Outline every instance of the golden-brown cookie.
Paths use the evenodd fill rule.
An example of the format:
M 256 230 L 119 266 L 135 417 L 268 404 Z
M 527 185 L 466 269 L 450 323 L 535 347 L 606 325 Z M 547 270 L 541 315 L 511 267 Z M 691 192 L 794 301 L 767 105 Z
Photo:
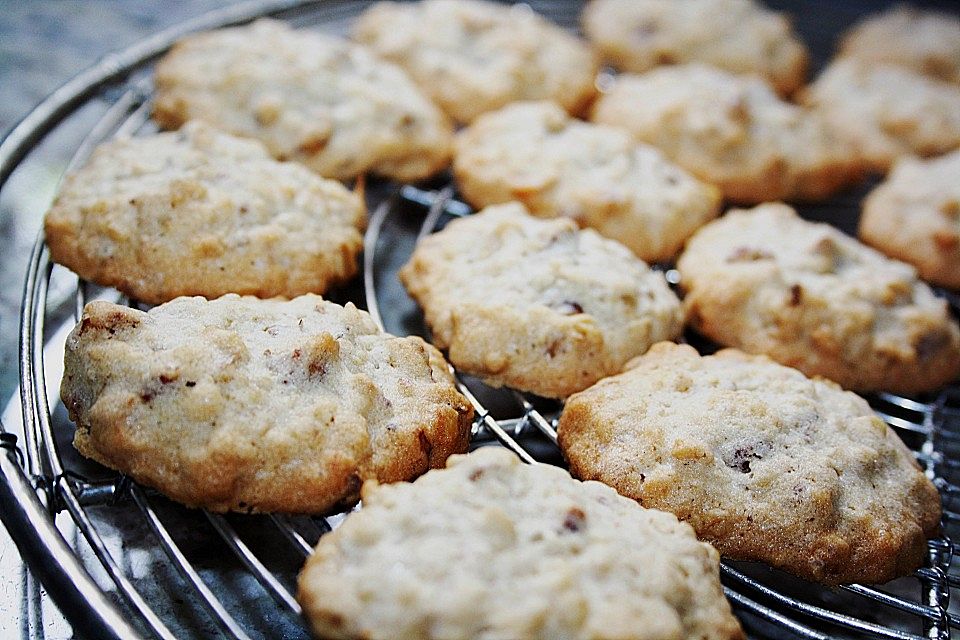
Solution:
M 766 203 L 751 210 L 735 210 L 699 230 L 688 243 L 678 262 L 690 325 L 717 342 L 753 353 L 761 353 L 810 375 L 822 375 L 853 391 L 883 390 L 910 394 L 933 390 L 955 379 L 960 371 L 960 330 L 948 311 L 946 302 L 936 296 L 909 265 L 887 258 L 828 225 L 803 221 L 790 206 Z
M 573 119 L 557 104 L 545 101 L 516 103 L 479 117 L 456 137 L 454 169 L 459 189 L 476 208 L 518 200 L 535 216 L 549 218 L 561 216 L 574 219 L 580 226 L 593 228 L 604 236 L 618 240 L 646 262 L 666 261 L 674 257 L 692 232 L 719 213 L 721 195 L 718 189 L 698 180 L 666 159 L 657 149 L 634 141 L 626 131 Z
M 260 139 L 277 159 L 299 161 L 326 178 L 348 179 L 368 171 L 400 180 L 419 180 L 444 168 L 449 161 L 453 130 L 447 119 L 400 68 L 374 56 L 369 50 L 340 38 L 308 30 L 295 30 L 281 22 L 263 19 L 250 25 L 185 36 L 156 65 L 154 117 L 165 128 L 177 128 L 189 119 L 200 119 L 233 134 Z
M 403 67 L 417 83 L 446 113 L 459 122 L 470 122 L 481 113 L 499 108 L 513 101 L 550 99 L 574 114 L 580 113 L 595 95 L 594 81 L 599 62 L 588 45 L 523 5 L 508 7 L 500 3 L 483 0 L 423 0 L 419 2 L 379 2 L 365 12 L 354 26 L 353 37 L 374 50 L 378 55 Z
M 700 64 L 659 67 L 643 75 L 622 74 L 594 106 L 593 121 L 625 128 L 638 140 L 658 147 L 667 157 L 703 180 L 718 185 L 728 200 L 750 204 L 779 199 L 814 201 L 825 199 L 861 177 L 862 164 L 842 138 L 832 133 L 818 115 L 780 99 L 765 81 L 755 77 L 734 74 Z
M 182 295 L 200 295 L 211 298 L 230 293 L 292 297 L 310 292 L 320 293 L 356 274 L 366 214 L 363 200 L 338 182 L 321 178 L 300 165 L 274 161 L 259 142 L 232 137 L 197 121 L 175 132 L 109 141 L 98 147 L 84 167 L 67 176 L 45 220 L 45 236 L 53 260 L 72 269 L 83 278 L 115 288 L 137 300 L 157 304 Z
M 457 391 L 441 354 L 418 338 L 399 338 L 380 332 L 366 313 L 309 295 L 286 301 L 228 295 L 218 299 L 180 298 L 145 312 L 100 301 L 87 304 L 81 321 L 67 339 L 61 397 L 77 428 L 74 444 L 81 453 L 159 490 L 185 505 L 221 510 L 322 513 L 355 503 L 363 480 L 404 481 L 443 464 L 450 454 L 466 451 L 473 408 Z
M 451 222 L 445 229 L 422 240 L 400 275 L 401 281 L 423 308 L 436 345 L 447 350 L 451 361 L 459 370 L 479 376 L 494 387 L 504 385 L 550 397 L 565 397 L 614 372 L 657 341 L 677 337 L 683 324 L 679 301 L 669 289 L 662 274 L 653 271 L 621 245 L 590 230 L 580 230 L 568 219 L 543 220 L 529 216 L 520 203 L 493 206 L 473 215 Z
M 559 441 L 576 477 L 603 481 L 647 507 L 668 510 L 693 526 L 700 538 L 713 543 L 726 558 L 763 561 L 811 580 L 827 583 L 884 582 L 919 568 L 927 553 L 926 539 L 939 531 L 940 497 L 899 438 L 861 398 L 823 379 L 809 379 L 796 370 L 731 349 L 702 358 L 690 346 L 661 343 L 630 363 L 625 371 L 569 398 L 559 424 Z
M 574 481 L 564 470 L 548 465 L 522 465 L 514 455 L 498 447 L 486 447 L 466 456 L 453 456 L 445 470 L 433 470 L 414 482 L 388 485 L 364 484 L 363 509 L 348 516 L 340 528 L 322 537 L 300 575 L 298 597 L 318 637 L 360 640 L 514 640 L 560 638 L 571 640 L 665 640 L 670 639 L 741 640 L 745 638 L 721 591 L 717 552 L 709 545 L 697 541 L 692 530 L 669 513 L 645 509 L 600 483 Z
M 914 265 L 922 278 L 932 283 L 960 290 L 960 149 L 939 158 L 926 161 L 910 158 L 900 159 L 885 182 L 872 191 L 864 202 L 858 235 L 862 240 L 889 255 Z

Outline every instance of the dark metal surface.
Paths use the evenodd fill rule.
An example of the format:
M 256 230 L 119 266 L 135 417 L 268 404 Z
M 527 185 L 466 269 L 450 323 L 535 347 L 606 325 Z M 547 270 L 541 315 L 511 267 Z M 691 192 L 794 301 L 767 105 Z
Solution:
M 79 456 L 69 444 L 73 429 L 56 397 L 65 336 L 83 302 L 92 297 L 120 299 L 115 292 L 85 285 L 64 269 L 50 266 L 41 236 L 37 244 L 25 285 L 21 337 L 22 440 L 18 449 L 5 435 L 0 441 L 0 513 L 30 563 L 79 631 L 93 637 L 160 637 L 307 638 L 293 592 L 299 567 L 315 541 L 343 519 L 273 516 L 218 516 L 180 507 Z M 724 564 L 723 576 L 727 594 L 754 637 L 947 639 L 960 622 L 949 610 L 951 593 L 960 578 L 950 573 L 954 546 L 947 538 L 931 541 L 930 565 L 913 576 L 877 588 L 854 585 L 830 591 L 753 563 Z M 184 31 L 240 21 L 274 11 L 294 24 L 341 31 L 368 2 L 275 0 L 244 3 L 159 35 L 111 57 L 58 90 L 0 143 L 0 187 L 16 166 L 29 162 L 33 146 L 79 106 L 96 102 L 102 116 L 75 154 L 72 166 L 82 161 L 96 143 L 117 134 L 150 132 L 148 62 Z M 366 189 L 372 217 L 367 234 L 364 277 L 327 297 L 340 302 L 351 300 L 370 309 L 392 333 L 425 335 L 422 316 L 395 278 L 419 236 L 470 210 L 455 199 L 445 175 L 425 184 L 404 186 L 373 180 Z M 960 457 L 960 392 L 952 391 L 917 401 L 888 395 L 871 400 L 914 450 L 943 493 L 948 532 L 960 517 L 954 502 Z M 529 462 L 561 463 L 553 429 L 558 405 L 488 388 L 465 378 L 463 389 L 480 410 L 473 437 L 476 446 L 501 442 Z M 836 33 L 878 2 L 770 2 L 794 10 L 802 36 L 813 46 L 817 63 L 828 57 Z M 829 221 L 848 232 L 854 229 L 865 185 L 825 205 L 800 208 L 806 218 Z M 529 2 L 565 26 L 574 27 L 580 6 L 577 2 Z M 48 305 L 47 292 L 50 286 L 76 287 L 76 298 L 67 305 Z

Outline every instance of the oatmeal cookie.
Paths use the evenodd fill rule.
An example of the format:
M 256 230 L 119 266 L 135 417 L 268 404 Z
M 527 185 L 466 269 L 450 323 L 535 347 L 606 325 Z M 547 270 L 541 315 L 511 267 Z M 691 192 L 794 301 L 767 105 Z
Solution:
M 901 5 L 867 18 L 844 35 L 840 49 L 840 57 L 851 57 L 870 63 L 890 63 L 905 67 L 943 81 L 960 84 L 960 19 L 955 15 Z
M 780 199 L 812 201 L 824 200 L 862 176 L 862 163 L 843 140 L 830 131 L 818 115 L 780 99 L 764 81 L 755 77 L 735 74 L 698 64 L 658 67 L 643 75 L 624 74 L 618 77 L 611 89 L 596 102 L 593 112 L 593 121 L 626 128 L 638 140 L 658 147 L 667 157 L 703 180 L 717 185 L 729 200 L 748 204 Z
M 665 640 L 671 639 L 740 640 L 745 638 L 720 588 L 717 552 L 671 514 L 643 508 L 600 483 L 574 481 L 564 470 L 548 465 L 526 465 L 500 447 L 486 447 L 467 456 L 452 456 L 445 470 L 433 470 L 415 482 L 388 485 L 364 484 L 363 509 L 348 516 L 340 528 L 322 537 L 300 576 L 298 597 L 318 637 L 373 640 L 470 639 L 482 640 L 564 638 L 568 639 Z
M 423 0 L 419 2 L 379 2 L 365 12 L 354 27 L 353 36 L 381 56 L 403 67 L 426 93 L 448 114 L 459 122 L 470 122 L 481 113 L 499 108 L 512 101 L 548 99 L 555 101 L 574 114 L 580 113 L 595 95 L 594 83 L 599 61 L 586 44 L 523 5 L 507 7 L 499 3 L 480 0 Z
M 87 164 L 66 178 L 45 220 L 45 234 L 52 258 L 88 280 L 113 287 L 138 300 L 156 304 L 184 295 L 201 295 L 210 298 L 229 293 L 292 297 L 309 292 L 321 293 L 356 274 L 366 213 L 362 199 L 335 181 L 323 179 L 297 164 L 275 162 L 258 142 L 223 134 L 197 121 L 175 132 L 109 141 L 98 147 Z
M 718 343 L 765 355 L 810 375 L 822 375 L 853 391 L 885 391 L 909 394 L 933 390 L 956 378 L 960 370 L 960 330 L 949 314 L 946 303 L 919 280 L 913 267 L 886 257 L 828 225 L 803 221 L 790 206 L 769 203 L 750 210 L 735 210 L 697 231 L 677 263 L 686 297 L 684 302 L 691 325 Z
M 348 179 L 368 171 L 403 181 L 425 178 L 448 165 L 453 132 L 450 122 L 399 67 L 379 59 L 362 47 L 333 36 L 306 30 L 294 30 L 282 22 L 264 19 L 249 25 L 186 36 L 156 65 L 154 117 L 164 128 L 177 128 L 189 119 L 201 119 L 233 134 L 260 139 L 277 159 L 299 161 L 326 178 Z
M 476 375 L 495 388 L 504 385 L 549 397 L 562 398 L 618 371 L 623 364 L 656 342 L 678 336 L 683 324 L 680 304 L 661 274 L 653 271 L 621 245 L 590 230 L 580 230 L 568 219 L 543 220 L 531 217 L 519 203 L 493 206 L 469 217 L 450 223 L 444 230 L 423 240 L 400 272 L 400 280 L 423 308 L 436 345 L 447 350 L 452 363 L 464 372 Z
M 843 58 L 831 63 L 815 81 L 801 92 L 801 101 L 821 113 L 837 135 L 849 141 L 870 168 L 884 173 L 899 157 L 907 155 L 934 156 L 950 151 L 960 146 L 960 86 L 936 80 L 902 67 Z
M 100 301 L 87 304 L 81 321 L 67 339 L 61 397 L 77 428 L 74 443 L 81 453 L 120 471 L 186 505 L 218 511 L 323 513 L 356 503 L 363 480 L 397 481 L 409 479 L 444 463 L 449 454 L 466 451 L 473 409 L 457 391 L 441 353 L 418 338 L 398 338 L 379 331 L 367 314 L 348 304 L 346 308 L 310 294 L 286 302 L 228 295 L 218 299 L 180 298 L 145 312 Z
M 559 105 L 545 101 L 513 104 L 495 112 L 485 114 L 456 136 L 454 170 L 459 188 L 467 200 L 478 207 L 520 200 L 537 217 L 572 217 L 580 226 L 593 228 L 605 236 L 620 241 L 647 262 L 670 260 L 679 251 L 685 239 L 719 212 L 721 194 L 714 186 L 705 184 L 665 159 L 657 149 L 634 141 L 628 133 L 617 128 L 584 122 L 570 117 Z
M 804 83 L 808 62 L 808 51 L 794 33 L 786 14 L 771 11 L 755 0 L 592 0 L 584 9 L 582 23 L 585 34 L 599 49 L 606 60 L 618 68 L 629 72 L 642 73 L 658 65 L 699 62 L 737 73 L 758 75 L 768 81 L 782 95 L 790 95 Z
M 942 157 L 926 161 L 910 158 L 900 159 L 887 180 L 873 191 L 864 202 L 859 231 L 862 240 L 891 256 L 914 265 L 922 278 L 932 283 L 960 290 L 960 149 Z
M 926 539 L 939 530 L 940 502 L 938 492 L 914 461 L 912 454 L 863 399 L 826 380 L 808 378 L 793 369 L 731 349 L 703 358 L 690 346 L 661 343 L 629 364 L 626 371 L 570 398 L 559 422 L 559 440 L 575 476 L 608 484 L 647 507 L 670 511 L 693 526 L 699 538 L 714 544 L 723 556 L 744 560 L 759 560 L 809 579 L 829 584 L 856 582 L 882 583 L 920 567 L 926 555 Z

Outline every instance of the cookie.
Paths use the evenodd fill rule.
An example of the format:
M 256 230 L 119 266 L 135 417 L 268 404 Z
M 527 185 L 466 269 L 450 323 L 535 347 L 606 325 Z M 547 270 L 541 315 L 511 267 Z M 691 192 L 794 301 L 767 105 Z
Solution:
M 960 149 L 939 158 L 923 161 L 913 158 L 904 158 L 897 163 L 885 182 L 871 192 L 864 203 L 859 229 L 859 238 L 886 254 L 914 265 L 922 278 L 932 283 L 953 289 L 960 289 Z
M 844 35 L 840 47 L 840 56 L 854 58 L 869 63 L 889 63 L 905 67 L 943 81 L 960 84 L 960 19 L 955 15 L 901 5 L 889 9 L 883 13 L 870 16 L 858 24 Z
M 460 370 L 480 377 L 495 388 L 503 385 L 557 399 L 588 387 L 601 377 L 617 372 L 622 365 L 657 341 L 677 337 L 683 325 L 679 300 L 669 289 L 662 274 L 653 271 L 621 245 L 590 230 L 581 230 L 569 219 L 544 220 L 531 217 L 519 203 L 493 206 L 469 217 L 451 222 L 444 230 L 423 239 L 399 274 L 404 286 L 423 308 L 435 344 L 448 352 L 450 360 Z
M 470 404 L 458 393 L 441 353 L 418 338 L 398 338 L 380 331 L 367 314 L 348 304 L 345 308 L 311 294 L 287 301 L 228 295 L 218 299 L 180 298 L 145 312 L 100 301 L 87 304 L 81 321 L 67 338 L 61 398 L 77 428 L 74 445 L 83 454 L 189 506 L 219 511 L 323 513 L 355 503 L 363 480 L 397 481 L 409 479 L 444 463 L 449 454 L 466 451 L 472 415 Z
M 888 64 L 877 64 L 844 58 L 831 63 L 814 82 L 801 93 L 801 102 L 821 112 L 835 132 L 849 141 L 872 170 L 886 172 L 898 157 L 906 155 L 932 156 L 948 152 L 960 146 L 960 86 L 935 80 L 908 69 Z
M 661 343 L 630 363 L 626 371 L 570 398 L 559 421 L 559 440 L 575 477 L 602 481 L 647 507 L 669 511 L 693 526 L 699 538 L 714 544 L 723 556 L 735 559 L 762 561 L 810 580 L 831 584 L 855 582 L 881 583 L 916 570 L 926 558 L 926 540 L 939 530 L 940 502 L 938 492 L 914 461 L 912 453 L 861 398 L 826 380 L 808 378 L 794 369 L 731 349 L 703 358 L 690 346 Z
M 326 178 L 348 179 L 369 172 L 400 180 L 422 179 L 444 168 L 449 161 L 453 130 L 448 120 L 399 68 L 375 57 L 366 49 L 336 37 L 306 30 L 294 30 L 279 21 L 264 19 L 250 25 L 191 35 L 181 39 L 158 64 L 155 73 L 156 92 L 153 115 L 162 127 L 177 128 L 189 119 L 202 119 L 232 134 L 260 139 L 277 159 L 301 162 Z
M 667 157 L 703 180 L 717 185 L 729 200 L 742 203 L 755 203 L 780 199 L 814 201 L 826 199 L 862 176 L 861 163 L 817 115 L 780 99 L 765 81 L 752 76 L 739 75 L 697 64 L 659 67 L 643 75 L 624 74 L 618 77 L 611 89 L 596 102 L 593 112 L 593 121 L 625 128 L 638 140 L 658 147 Z
M 550 99 L 576 114 L 583 110 L 595 94 L 594 80 L 598 69 L 598 61 L 589 46 L 524 6 L 507 7 L 499 3 L 480 0 L 423 0 L 417 3 L 399 2 L 379 2 L 364 12 L 354 26 L 353 37 L 374 50 L 378 55 L 403 67 L 420 87 L 450 116 L 461 123 L 470 122 L 481 113 L 499 108 L 513 101 Z
M 432 471 L 411 484 L 363 485 L 363 509 L 348 516 L 340 528 L 322 537 L 300 576 L 298 597 L 318 636 L 355 639 L 530 639 L 539 638 L 651 640 L 674 638 L 722 640 L 746 638 L 722 594 L 716 550 L 696 539 L 691 529 L 668 513 L 643 508 L 600 483 L 574 481 L 564 470 L 548 465 L 526 465 L 500 447 L 486 447 L 466 456 L 452 456 L 446 469 Z
M 808 51 L 794 33 L 790 21 L 785 14 L 771 11 L 753 0 L 592 0 L 583 11 L 582 24 L 585 35 L 612 65 L 625 71 L 641 73 L 659 65 L 700 62 L 736 73 L 757 75 L 765 79 L 782 95 L 790 95 L 804 83 L 808 62 Z
M 808 374 L 825 376 L 848 389 L 865 392 L 881 390 L 909 394 L 933 390 L 955 379 L 960 371 L 960 330 L 949 314 L 945 300 L 936 297 L 911 266 L 890 259 L 828 225 L 803 221 L 790 206 L 766 203 L 751 210 L 735 210 L 702 228 L 692 237 L 678 262 L 689 324 L 719 344 L 761 354 Z
M 223 134 L 199 122 L 189 123 L 177 132 L 108 141 L 97 148 L 86 165 L 66 178 L 45 220 L 45 236 L 53 260 L 68 267 L 87 280 L 114 287 L 137 300 L 158 304 L 186 294 L 213 298 L 230 292 L 268 297 L 292 297 L 309 292 L 321 293 L 356 274 L 366 212 L 362 199 L 335 181 L 322 179 L 299 164 L 275 162 L 258 142 Z
M 549 218 L 561 216 L 574 219 L 580 226 L 593 228 L 603 235 L 620 241 L 646 262 L 667 261 L 676 255 L 688 235 L 719 213 L 721 195 L 715 187 L 707 185 L 665 159 L 655 148 L 634 142 L 627 132 L 608 126 L 592 124 L 572 118 L 557 104 L 545 101 L 517 103 L 483 115 L 456 137 L 454 167 L 458 188 L 476 208 L 518 200 L 535 216 Z

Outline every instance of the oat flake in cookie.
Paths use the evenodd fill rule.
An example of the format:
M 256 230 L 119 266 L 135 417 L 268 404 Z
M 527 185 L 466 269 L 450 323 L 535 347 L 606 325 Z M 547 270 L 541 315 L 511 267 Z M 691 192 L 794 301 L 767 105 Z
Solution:
M 666 159 L 656 148 L 634 141 L 627 132 L 614 127 L 587 123 L 571 117 L 557 104 L 545 101 L 511 104 L 498 111 L 485 114 L 456 136 L 454 170 L 461 193 L 476 207 L 520 200 L 534 216 L 549 218 L 561 216 L 573 218 L 580 226 L 593 228 L 604 236 L 618 240 L 647 262 L 670 260 L 679 251 L 685 239 L 719 212 L 721 195 L 718 189 L 700 181 Z
M 781 95 L 789 95 L 803 84 L 808 61 L 807 49 L 793 32 L 789 18 L 784 14 L 769 10 L 755 0 L 591 0 L 584 10 L 581 23 L 587 36 L 613 65 L 625 71 L 641 73 L 659 65 L 700 62 L 737 73 L 749 73 L 765 78 Z
M 760 560 L 803 577 L 828 584 L 886 581 L 918 569 L 927 554 L 926 538 L 937 534 L 940 515 L 940 497 L 899 438 L 862 399 L 826 380 L 808 378 L 796 370 L 731 349 L 703 358 L 690 346 L 661 343 L 630 363 L 625 371 L 569 398 L 559 424 L 559 441 L 576 477 L 604 482 L 647 507 L 668 510 L 693 526 L 701 539 L 713 543 L 723 556 L 743 560 Z
M 599 61 L 588 45 L 523 5 L 508 7 L 500 3 L 481 0 L 424 0 L 420 2 L 379 2 L 362 14 L 353 30 L 353 38 L 372 48 L 379 55 L 403 67 L 426 93 L 458 122 L 469 122 L 483 112 L 499 108 L 513 101 L 549 99 L 558 103 L 571 113 L 579 114 L 595 95 L 594 81 Z
M 286 302 L 228 295 L 218 299 L 180 298 L 145 312 L 104 302 L 91 302 L 67 340 L 61 397 L 76 427 L 75 446 L 83 454 L 120 471 L 186 505 L 218 511 L 323 513 L 355 503 L 363 480 L 397 481 L 410 479 L 433 467 L 442 466 L 449 454 L 466 451 L 473 409 L 457 391 L 440 352 L 417 338 L 398 338 L 379 331 L 367 313 L 307 295 Z
M 322 179 L 298 164 L 275 162 L 259 142 L 234 137 L 193 121 L 177 132 L 114 140 L 100 145 L 85 166 L 67 176 L 45 220 L 45 233 L 52 259 L 89 280 L 114 287 L 137 300 L 157 304 L 182 295 L 200 295 L 210 298 L 229 293 L 292 297 L 310 292 L 320 293 L 356 274 L 366 212 L 361 198 L 336 181 Z
M 781 204 L 765 204 L 750 210 L 735 210 L 697 231 L 678 261 L 689 324 L 721 345 L 737 347 L 751 353 L 761 353 L 810 375 L 822 375 L 853 391 L 887 391 L 909 394 L 931 391 L 955 379 L 960 371 L 960 332 L 947 307 L 917 275 L 914 267 L 888 258 L 830 226 L 802 220 L 791 207 Z
M 514 455 L 498 447 L 488 447 L 466 456 L 453 456 L 445 470 L 433 470 L 413 483 L 363 486 L 363 509 L 348 516 L 340 528 L 322 537 L 300 576 L 298 598 L 318 637 L 363 640 L 514 640 L 563 638 L 571 640 L 741 640 L 745 637 L 721 590 L 717 552 L 671 514 L 643 508 L 600 483 L 574 481 L 564 470 L 548 465 L 523 465 Z
M 657 147 L 671 160 L 700 178 L 718 186 L 728 200 L 749 204 L 781 199 L 812 201 L 824 200 L 862 177 L 862 163 L 842 137 L 832 132 L 818 114 L 780 99 L 770 86 L 758 77 L 735 74 L 698 63 L 660 67 L 641 75 L 621 74 L 608 92 L 594 104 L 592 119 L 596 122 L 625 128 L 638 140 Z
M 401 69 L 374 56 L 369 50 L 336 37 L 308 30 L 295 30 L 278 21 L 263 19 L 249 25 L 186 36 L 156 65 L 154 117 L 165 128 L 176 128 L 189 119 L 202 119 L 233 134 L 260 139 L 277 159 L 299 161 L 326 178 L 346 179 L 369 172 L 404 181 L 424 178 L 444 168 L 449 161 L 452 130 L 450 123 Z
M 506 386 L 560 399 L 620 370 L 625 361 L 645 351 L 653 343 L 678 336 L 682 326 L 681 305 L 663 278 L 616 241 L 603 238 L 592 230 L 580 230 L 568 219 L 544 220 L 530 217 L 520 203 L 493 206 L 469 217 L 451 222 L 445 229 L 424 239 L 399 274 L 404 286 L 422 306 L 436 346 L 447 350 L 452 363 L 460 370 L 478 376 L 492 386 Z

